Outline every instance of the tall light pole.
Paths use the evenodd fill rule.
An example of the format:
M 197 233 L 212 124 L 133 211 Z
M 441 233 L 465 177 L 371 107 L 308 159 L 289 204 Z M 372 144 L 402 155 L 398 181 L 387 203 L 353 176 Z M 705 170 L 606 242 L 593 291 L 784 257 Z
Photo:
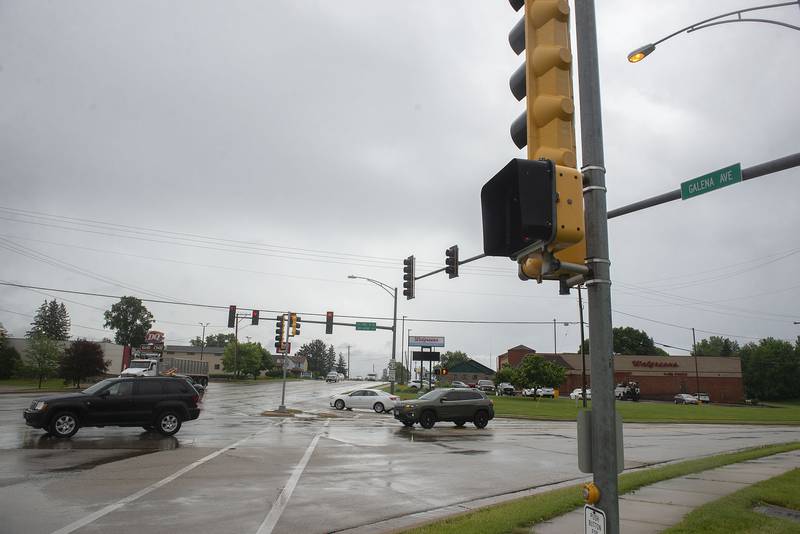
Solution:
M 372 283 L 380 287 L 393 297 L 394 305 L 392 331 L 392 354 L 391 358 L 392 364 L 391 366 L 393 371 L 395 370 L 396 360 L 396 333 L 397 311 L 397 287 L 393 288 L 387 284 L 370 278 L 352 275 L 348 275 L 348 279 L 362 279 Z M 390 394 L 395 392 L 395 380 L 390 380 Z
M 205 343 L 205 333 L 206 327 L 211 323 L 207 322 L 205 323 L 199 322 L 199 323 L 202 327 L 201 348 L 201 353 L 200 358 L 201 362 L 203 360 Z
M 800 27 L 774 20 L 755 18 L 743 18 L 741 14 L 749 12 L 793 5 L 797 7 L 800 3 L 796 0 L 794 1 L 786 2 L 743 9 L 734 11 L 706 19 L 683 28 L 657 41 L 642 46 L 634 50 L 628 54 L 628 60 L 632 63 L 636 63 L 642 60 L 654 51 L 657 45 L 682 33 L 690 33 L 701 29 L 730 23 L 747 22 L 754 22 L 772 24 L 781 26 L 800 31 Z M 728 20 L 719 20 L 727 17 L 735 17 Z

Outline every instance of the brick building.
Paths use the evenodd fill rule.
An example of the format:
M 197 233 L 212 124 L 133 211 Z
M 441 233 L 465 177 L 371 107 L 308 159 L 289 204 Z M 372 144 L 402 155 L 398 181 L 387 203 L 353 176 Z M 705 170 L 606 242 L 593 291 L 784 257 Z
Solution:
M 698 391 L 708 393 L 712 402 L 739 403 L 744 402 L 744 392 L 740 358 L 735 357 L 647 356 L 615 355 L 614 360 L 614 369 L 615 383 L 634 381 L 639 383 L 643 399 L 662 400 L 671 400 L 676 393 L 696 393 Z M 559 388 L 563 395 L 581 386 L 582 366 L 580 354 L 561 353 L 557 354 L 539 353 L 523 345 L 519 345 L 498 356 L 498 369 L 503 365 L 518 366 L 524 356 L 534 353 L 567 369 L 566 382 Z M 591 360 L 587 353 L 586 360 L 587 383 L 590 385 Z

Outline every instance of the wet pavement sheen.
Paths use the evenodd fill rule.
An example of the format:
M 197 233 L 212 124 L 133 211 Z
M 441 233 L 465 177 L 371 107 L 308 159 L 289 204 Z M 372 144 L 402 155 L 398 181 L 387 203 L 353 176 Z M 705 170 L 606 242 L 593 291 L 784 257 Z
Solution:
M 200 419 L 186 423 L 175 437 L 167 438 L 136 428 L 83 428 L 70 440 L 57 440 L 25 426 L 21 412 L 37 395 L 0 395 L 0 533 L 52 533 L 148 488 L 147 492 L 76 528 L 73 532 L 122 534 L 147 532 L 256 533 L 315 437 L 319 438 L 273 531 L 277 533 L 325 533 L 359 527 L 378 532 L 388 527 L 380 521 L 582 477 L 576 463 L 575 423 L 494 419 L 485 430 L 442 423 L 429 430 L 404 428 L 389 415 L 357 410 L 337 412 L 328 406 L 329 395 L 368 385 L 363 383 L 326 384 L 320 380 L 287 383 L 287 406 L 305 411 L 301 418 L 261 417 L 262 411 L 275 409 L 280 400 L 280 383 L 210 384 Z M 625 425 L 626 468 L 704 455 L 755 445 L 800 439 L 800 429 L 793 427 L 706 425 Z M 163 481 L 186 467 L 187 471 Z

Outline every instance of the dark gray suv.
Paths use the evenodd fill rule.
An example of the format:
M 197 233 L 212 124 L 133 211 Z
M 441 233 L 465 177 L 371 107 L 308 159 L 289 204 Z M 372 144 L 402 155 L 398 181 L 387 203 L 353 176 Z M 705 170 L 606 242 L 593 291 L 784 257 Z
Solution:
M 395 418 L 399 420 L 407 427 L 411 427 L 416 423 L 427 429 L 432 428 L 437 421 L 451 421 L 461 428 L 467 422 L 471 422 L 478 428 L 484 428 L 494 416 L 493 402 L 481 391 L 473 389 L 456 389 L 444 388 L 431 391 L 417 399 L 399 402 L 394 409 Z

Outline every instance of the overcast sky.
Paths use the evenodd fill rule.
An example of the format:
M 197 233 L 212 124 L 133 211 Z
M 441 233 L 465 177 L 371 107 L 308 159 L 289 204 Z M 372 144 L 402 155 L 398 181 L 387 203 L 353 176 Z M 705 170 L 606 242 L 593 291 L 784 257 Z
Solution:
M 367 1 L 146 1 L 0 1 L 0 280 L 43 287 L 267 310 L 296 312 L 374 317 L 389 326 L 393 300 L 378 287 L 346 275 L 370 277 L 402 289 L 402 258 L 414 253 L 419 274 L 443 265 L 445 248 L 458 243 L 462 258 L 482 253 L 480 187 L 513 157 L 524 157 L 508 136 L 509 123 L 525 108 L 508 91 L 508 78 L 522 60 L 511 51 L 506 36 L 520 16 L 503 0 L 385 2 Z M 773 25 L 746 23 L 724 25 L 672 38 L 639 65 L 626 62 L 627 52 L 699 20 L 755 4 L 743 1 L 683 2 L 598 1 L 598 30 L 609 209 L 674 189 L 683 181 L 739 161 L 744 168 L 800 151 L 800 32 Z M 614 325 L 645 329 L 657 342 L 689 350 L 694 326 L 699 339 L 721 332 L 743 343 L 769 336 L 792 340 L 800 333 L 798 301 L 800 169 L 792 169 L 685 201 L 677 201 L 609 221 Z M 417 282 L 417 299 L 398 301 L 398 315 L 412 335 L 445 335 L 448 350 L 463 350 L 486 365 L 518 343 L 546 352 L 555 348 L 574 352 L 579 344 L 577 295 L 559 296 L 557 283 L 520 282 L 512 261 L 493 257 L 464 266 L 457 280 L 438 275 Z M 102 314 L 115 300 L 0 286 L 0 320 L 14 336 L 23 336 L 39 303 L 53 296 L 67 303 L 74 335 L 102 339 Z M 293 347 L 319 337 L 345 354 L 350 344 L 353 375 L 384 368 L 391 353 L 391 334 L 338 327 L 327 337 L 323 326 L 306 324 Z M 206 334 L 226 332 L 226 310 L 147 303 L 169 343 L 184 344 L 202 332 L 198 322 L 211 322 Z M 239 332 L 272 348 L 272 321 Z M 793 6 L 757 14 L 800 26 L 800 10 Z M 550 324 L 437 323 L 431 319 L 467 321 L 530 321 Z

